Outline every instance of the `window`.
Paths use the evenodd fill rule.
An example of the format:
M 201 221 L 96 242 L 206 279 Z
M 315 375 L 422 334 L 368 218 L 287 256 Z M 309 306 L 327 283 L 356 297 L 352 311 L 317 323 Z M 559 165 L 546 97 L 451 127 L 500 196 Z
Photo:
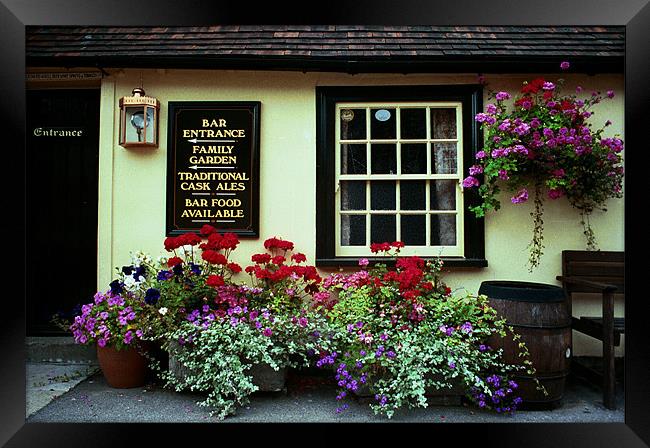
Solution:
M 406 244 L 402 254 L 430 255 L 441 252 L 446 255 L 459 255 L 463 253 L 461 192 L 460 188 L 461 174 L 457 168 L 462 165 L 462 104 L 458 102 L 384 102 L 380 103 L 336 103 L 335 172 L 336 256 L 369 256 L 371 243 L 400 240 Z
M 400 252 L 405 255 L 434 256 L 440 255 L 447 260 L 447 265 L 486 266 L 484 258 L 483 223 L 466 210 L 470 200 L 468 192 L 462 193 L 460 183 L 466 170 L 466 160 L 473 161 L 480 139 L 473 117 L 481 108 L 481 87 L 473 86 L 328 87 L 317 89 L 318 138 L 317 171 L 317 264 L 322 266 L 355 264 L 359 257 L 372 257 L 370 243 L 400 240 L 407 246 Z

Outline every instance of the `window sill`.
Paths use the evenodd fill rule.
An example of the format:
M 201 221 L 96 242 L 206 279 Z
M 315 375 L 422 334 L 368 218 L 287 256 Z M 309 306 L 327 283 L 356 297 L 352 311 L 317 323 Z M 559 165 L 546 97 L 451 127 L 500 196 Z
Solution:
M 484 268 L 488 266 L 488 262 L 486 259 L 478 258 L 446 257 L 441 257 L 444 264 L 444 268 Z M 323 268 L 342 268 L 359 267 L 358 260 L 365 257 L 338 257 L 336 258 L 322 258 L 316 259 L 316 267 Z M 372 265 L 376 263 L 384 263 L 389 266 L 395 266 L 395 258 L 379 257 L 366 257 Z M 432 259 L 432 257 L 420 257 L 425 260 Z

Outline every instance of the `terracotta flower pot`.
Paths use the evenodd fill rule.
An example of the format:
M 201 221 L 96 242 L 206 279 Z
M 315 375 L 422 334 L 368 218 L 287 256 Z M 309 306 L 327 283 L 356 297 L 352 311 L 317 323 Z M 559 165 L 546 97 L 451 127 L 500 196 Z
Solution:
M 146 382 L 147 375 L 148 371 L 147 366 L 147 358 L 140 353 L 134 346 L 123 350 L 117 350 L 113 347 L 108 346 L 104 347 L 97 346 L 97 355 L 100 367 L 109 385 L 114 388 L 131 388 L 143 386 Z

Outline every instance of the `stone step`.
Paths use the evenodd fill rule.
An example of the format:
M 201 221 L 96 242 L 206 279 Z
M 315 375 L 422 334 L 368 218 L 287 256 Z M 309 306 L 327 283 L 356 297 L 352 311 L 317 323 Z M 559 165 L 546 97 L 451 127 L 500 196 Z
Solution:
M 27 362 L 71 363 L 74 364 L 97 364 L 96 348 L 95 345 L 84 345 L 76 344 L 71 336 L 44 336 L 40 337 L 26 337 L 26 350 Z

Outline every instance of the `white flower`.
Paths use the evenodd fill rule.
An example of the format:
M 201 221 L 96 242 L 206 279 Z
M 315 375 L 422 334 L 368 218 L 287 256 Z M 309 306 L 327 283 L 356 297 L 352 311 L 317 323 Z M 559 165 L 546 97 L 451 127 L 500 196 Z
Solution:
M 165 307 L 161 307 L 158 311 L 161 315 L 165 315 L 168 311 L 169 310 Z
M 124 286 L 127 290 L 132 291 L 137 285 L 136 286 L 136 281 L 131 274 L 127 276 L 125 276 L 124 281 Z

